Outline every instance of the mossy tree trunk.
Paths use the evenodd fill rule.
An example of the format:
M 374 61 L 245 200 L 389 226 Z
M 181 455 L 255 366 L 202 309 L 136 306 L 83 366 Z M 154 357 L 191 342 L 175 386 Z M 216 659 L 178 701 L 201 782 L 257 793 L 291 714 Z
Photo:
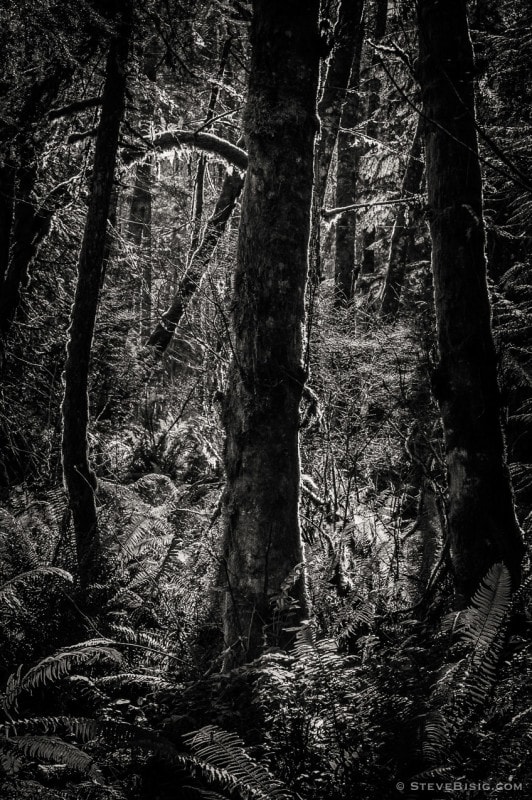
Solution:
M 101 112 L 96 138 L 91 187 L 85 226 L 78 263 L 78 276 L 74 302 L 72 307 L 64 377 L 62 453 L 64 479 L 68 494 L 74 527 L 77 551 L 79 580 L 82 588 L 104 576 L 104 560 L 101 537 L 98 528 L 95 496 L 96 480 L 90 465 L 87 439 L 89 416 L 88 381 L 91 349 L 107 244 L 107 223 L 110 210 L 121 123 L 125 107 L 126 72 L 132 12 L 129 0 L 122 3 L 117 35 L 111 42 L 107 60 Z
M 497 381 L 496 357 L 491 326 L 491 311 L 487 285 L 482 190 L 475 122 L 473 51 L 469 35 L 465 0 L 420 0 L 418 7 L 420 49 L 419 72 L 426 122 L 425 141 L 438 345 L 440 362 L 434 378 L 434 387 L 443 423 L 449 486 L 449 529 L 457 608 L 465 606 L 493 563 L 503 561 L 509 569 L 515 586 L 519 583 L 523 543 L 515 514 L 500 413 L 501 402 Z
M 285 628 L 299 624 L 308 614 L 304 577 L 302 571 L 304 556 L 298 517 L 299 483 L 299 406 L 306 376 L 302 364 L 305 285 L 307 277 L 313 173 L 314 138 L 317 129 L 316 104 L 319 65 L 318 0 L 255 0 L 251 34 L 252 50 L 245 127 L 249 159 L 243 198 L 232 308 L 232 345 L 234 354 L 224 406 L 226 487 L 224 506 L 225 531 L 224 560 L 227 582 L 224 606 L 224 635 L 229 652 L 225 668 L 257 657 L 265 643 L 288 646 L 294 635 Z

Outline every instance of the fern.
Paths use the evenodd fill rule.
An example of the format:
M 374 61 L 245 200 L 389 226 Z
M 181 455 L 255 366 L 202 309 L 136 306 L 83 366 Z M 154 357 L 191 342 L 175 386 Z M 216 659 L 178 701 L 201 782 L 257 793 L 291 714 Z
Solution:
M 271 774 L 268 769 L 250 757 L 243 742 L 236 734 L 227 732 L 212 724 L 184 737 L 192 753 L 192 759 L 183 758 L 183 762 L 189 766 L 199 767 L 203 777 L 219 783 L 226 788 L 237 791 L 239 795 L 247 800 L 287 800 L 293 796 L 284 785 Z
M 47 575 L 55 577 L 59 577 L 72 584 L 73 579 L 70 573 L 62 569 L 55 567 L 43 565 L 44 566 L 38 566 L 28 571 L 21 573 L 6 581 L 0 587 L 0 602 L 14 610 L 20 607 L 20 601 L 17 595 L 17 587 L 21 584 L 26 584 L 30 583 L 38 576 Z
M 87 775 L 94 781 L 98 783 L 103 783 L 103 776 L 100 770 L 92 758 L 80 749 L 57 738 L 49 736 L 22 735 L 22 736 L 7 737 L 0 741 L 0 747 L 6 750 L 11 750 L 16 760 L 17 753 L 32 760 L 42 760 L 65 765 Z
M 511 600 L 511 580 L 507 568 L 502 564 L 495 564 L 484 578 L 466 610 L 449 616 L 444 622 L 443 631 L 454 633 L 457 640 L 455 646 L 465 648 L 467 654 L 447 668 L 434 687 L 432 701 L 436 705 L 425 724 L 424 754 L 429 764 L 437 764 L 446 758 L 454 762 L 457 756 L 454 744 L 458 735 L 465 727 L 472 714 L 483 706 L 495 682 L 497 668 L 501 654 Z
M 3 706 L 6 713 L 17 710 L 17 699 L 22 692 L 31 692 L 38 688 L 51 683 L 56 683 L 70 674 L 73 669 L 83 665 L 88 666 L 102 660 L 120 663 L 122 659 L 121 654 L 115 649 L 110 647 L 107 640 L 94 640 L 58 652 L 52 656 L 47 657 L 24 673 L 22 666 L 14 673 L 8 679 L 3 700 Z

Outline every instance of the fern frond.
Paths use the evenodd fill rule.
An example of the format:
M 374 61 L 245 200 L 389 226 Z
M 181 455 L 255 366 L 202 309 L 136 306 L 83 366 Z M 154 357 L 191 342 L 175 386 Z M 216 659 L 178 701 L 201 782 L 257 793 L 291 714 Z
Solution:
M 65 570 L 55 567 L 42 565 L 17 575 L 0 585 L 0 601 L 5 601 L 6 595 L 11 593 L 19 583 L 30 583 L 36 576 L 49 575 L 59 577 L 68 582 L 73 584 L 73 578 L 71 574 Z
M 244 743 L 236 734 L 227 732 L 215 726 L 209 725 L 183 738 L 193 753 L 188 765 L 199 767 L 206 778 L 219 782 L 222 786 L 237 790 L 241 796 L 255 800 L 286 800 L 292 796 L 288 789 L 261 764 L 253 760 L 246 751 Z M 185 764 L 188 759 L 184 757 Z
M 453 744 L 458 732 L 462 730 L 473 712 L 483 706 L 495 681 L 496 671 L 500 658 L 508 614 L 511 602 L 511 580 L 507 568 L 502 564 L 495 564 L 484 578 L 466 610 L 449 616 L 445 627 L 455 632 L 458 644 L 466 647 L 466 655 L 457 662 L 450 665 L 435 684 L 432 695 L 433 710 L 426 720 L 423 750 L 429 764 L 439 763 L 443 759 L 452 760 L 454 756 Z
M 78 668 L 83 665 L 88 666 L 102 660 L 120 663 L 122 659 L 121 654 L 106 643 L 102 645 L 102 640 L 94 640 L 94 641 L 81 644 L 59 652 L 42 660 L 23 675 L 21 667 L 10 676 L 7 682 L 3 703 L 5 711 L 16 710 L 16 702 L 19 695 L 25 691 L 30 692 L 42 686 L 52 683 L 56 683 L 71 673 L 74 668 Z
M 124 689 L 146 690 L 147 688 L 156 689 L 171 689 L 174 684 L 157 675 L 146 675 L 134 673 L 121 673 L 116 675 L 110 675 L 99 678 L 94 682 L 97 687 L 101 687 L 110 690 L 117 688 Z
M 103 776 L 99 768 L 91 757 L 76 747 L 54 737 L 44 736 L 23 735 L 9 739 L 15 751 L 19 752 L 27 758 L 38 760 L 43 760 L 57 764 L 62 763 L 69 767 L 89 776 L 95 783 L 104 783 Z

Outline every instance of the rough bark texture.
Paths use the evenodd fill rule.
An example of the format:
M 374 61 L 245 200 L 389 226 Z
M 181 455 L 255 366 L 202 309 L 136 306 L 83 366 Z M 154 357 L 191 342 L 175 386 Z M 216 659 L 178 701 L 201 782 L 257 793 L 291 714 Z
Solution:
M 363 19 L 361 19 L 355 39 L 355 45 L 348 94 L 343 108 L 338 136 L 335 205 L 341 207 L 356 203 L 359 164 L 362 151 L 359 141 L 351 131 L 359 124 L 361 111 L 360 84 L 361 62 L 364 28 Z M 346 213 L 338 218 L 335 233 L 335 299 L 340 305 L 351 300 L 356 279 L 355 268 L 356 226 L 357 218 L 355 213 Z
M 519 583 L 523 547 L 521 534 L 516 521 L 500 416 L 500 404 L 487 282 L 481 181 L 475 125 L 473 54 L 468 29 L 465 0 L 448 0 L 445 4 L 432 0 L 420 0 L 418 7 L 420 44 L 419 73 L 426 119 L 425 139 L 437 330 L 440 363 L 434 378 L 434 389 L 443 421 L 449 485 L 449 529 L 457 608 L 465 605 L 492 564 L 501 561 L 508 566 L 515 586 Z
M 102 548 L 98 529 L 95 498 L 96 480 L 89 463 L 87 434 L 89 417 L 88 388 L 89 363 L 106 247 L 106 234 L 118 147 L 120 126 L 125 107 L 126 65 L 129 46 L 129 25 L 130 7 L 128 2 L 123 4 L 124 18 L 120 24 L 118 37 L 111 42 L 107 62 L 101 114 L 96 139 L 91 190 L 78 265 L 78 280 L 72 309 L 64 377 L 62 456 L 64 477 L 74 524 L 80 585 L 85 586 L 101 577 L 103 568 Z
M 409 255 L 415 232 L 415 221 L 413 217 L 413 209 L 402 203 L 398 208 L 391 239 L 387 271 L 383 291 L 381 307 L 381 315 L 393 321 L 398 314 L 402 289 L 404 281 Z M 413 141 L 409 154 L 401 189 L 401 197 L 415 196 L 420 193 L 424 166 L 421 158 L 423 135 L 423 121 L 421 116 L 418 121 Z
M 287 647 L 294 635 L 285 628 L 301 622 L 308 613 L 304 578 L 300 566 L 304 559 L 298 516 L 299 482 L 299 405 L 306 375 L 302 366 L 304 307 L 313 176 L 313 144 L 317 128 L 316 101 L 319 61 L 318 0 L 255 0 L 251 37 L 252 51 L 245 125 L 249 159 L 243 199 L 232 311 L 234 361 L 230 370 L 224 407 L 226 486 L 224 509 L 225 527 L 224 560 L 227 582 L 224 609 L 224 635 L 229 651 L 226 668 L 258 656 L 265 642 Z
M 207 268 L 218 242 L 222 236 L 235 207 L 245 179 L 235 170 L 226 174 L 214 212 L 207 224 L 201 244 L 193 255 L 177 290 L 170 306 L 164 314 L 148 340 L 148 346 L 153 347 L 156 355 L 161 356 L 167 348 L 192 296 L 196 291 Z

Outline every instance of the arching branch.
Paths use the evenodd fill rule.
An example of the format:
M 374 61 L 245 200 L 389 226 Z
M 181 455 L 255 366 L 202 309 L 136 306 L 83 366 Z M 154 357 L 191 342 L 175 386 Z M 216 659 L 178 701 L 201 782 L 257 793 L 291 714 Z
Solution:
M 155 151 L 167 152 L 184 147 L 193 147 L 207 153 L 219 156 L 228 163 L 235 166 L 242 171 L 247 170 L 248 160 L 247 152 L 228 141 L 210 133 L 180 130 L 166 131 L 156 136 L 150 144 Z M 122 154 L 126 164 L 131 164 L 143 157 L 146 153 L 137 150 Z

